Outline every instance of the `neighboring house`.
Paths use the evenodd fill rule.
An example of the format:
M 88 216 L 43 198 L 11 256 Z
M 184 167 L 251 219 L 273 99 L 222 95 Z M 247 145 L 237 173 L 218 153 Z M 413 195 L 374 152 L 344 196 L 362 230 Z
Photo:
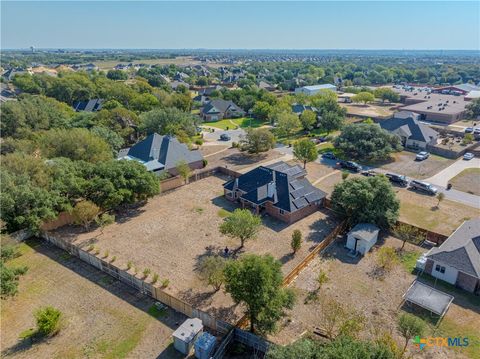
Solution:
M 428 145 L 436 145 L 439 133 L 427 125 L 420 122 L 418 120 L 411 117 L 401 118 L 394 117 L 386 120 L 383 120 L 379 123 L 381 128 L 399 136 L 404 147 L 417 150 L 420 149 L 426 149 Z
M 373 246 L 377 241 L 379 232 L 379 228 L 374 224 L 360 223 L 355 226 L 347 235 L 347 240 L 346 247 L 351 250 L 355 254 L 359 253 L 365 255 Z
M 174 76 L 173 80 L 174 79 L 176 81 L 183 81 L 189 78 L 189 75 L 185 73 L 181 72 L 177 72 Z
M 337 87 L 335 85 L 329 84 L 322 84 L 320 85 L 306 86 L 300 87 L 295 89 L 295 94 L 303 93 L 309 95 L 313 95 L 321 91 L 329 90 L 335 92 L 337 91 Z
M 185 161 L 191 169 L 199 169 L 204 167 L 203 156 L 199 150 L 190 151 L 185 144 L 181 143 L 175 138 L 171 136 L 163 136 L 156 133 L 150 135 L 130 148 L 119 150 L 118 159 L 125 160 L 134 160 L 143 164 L 148 170 L 160 175 L 166 172 L 172 175 L 178 175 L 176 167 L 180 161 Z
M 2 74 L 2 77 L 8 81 L 12 81 L 16 74 L 17 75 L 21 75 L 27 73 L 23 68 L 13 68 L 6 71 Z
M 441 246 L 432 248 L 426 255 L 425 272 L 437 278 L 447 282 L 467 291 L 475 294 L 480 295 L 480 218 L 475 218 L 464 222 Z
M 201 113 L 203 120 L 208 122 L 220 120 L 224 118 L 232 118 L 241 117 L 245 115 L 245 111 L 244 111 L 234 103 L 232 101 L 228 101 L 221 99 L 214 99 L 209 102 L 202 108 Z
M 90 99 L 92 100 L 82 101 L 77 101 L 73 103 L 73 107 L 75 111 L 79 111 L 94 112 L 98 111 L 102 109 L 103 99 Z
M 202 106 L 210 102 L 210 97 L 209 97 L 202 95 L 198 95 L 193 98 L 194 103 L 195 102 L 197 102 L 201 104 Z
M 219 85 L 214 85 L 216 86 L 211 86 L 203 88 L 202 88 L 197 91 L 199 96 L 211 96 L 211 94 L 215 91 L 219 91 L 223 89 L 223 87 Z
M 270 84 L 265 81 L 261 81 L 258 83 L 258 87 L 267 91 L 275 91 L 276 89 L 276 87 Z
M 236 178 L 229 181 L 224 184 L 224 193 L 226 198 L 231 201 L 236 201 L 240 202 L 243 208 L 252 208 L 256 214 L 267 213 L 276 218 L 288 223 L 294 222 L 314 212 L 322 206 L 326 193 L 315 187 L 305 178 L 307 172 L 298 165 L 291 166 L 286 163 L 281 161 L 268 166 L 260 166 Z
M 191 88 L 189 87 L 191 86 L 187 83 L 182 81 L 171 81 L 169 85 L 173 90 L 177 90 L 178 87 L 183 86 L 187 89 Z
M 308 105 L 304 105 L 295 103 L 296 104 L 292 104 L 291 108 L 293 113 L 300 115 L 305 111 L 307 110 L 312 111 L 316 113 L 318 111 L 317 108 Z

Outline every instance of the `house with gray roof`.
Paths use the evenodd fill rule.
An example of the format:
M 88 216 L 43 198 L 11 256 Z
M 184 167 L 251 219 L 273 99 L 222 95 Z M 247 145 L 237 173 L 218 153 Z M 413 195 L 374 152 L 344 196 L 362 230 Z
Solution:
M 292 223 L 318 210 L 323 204 L 326 193 L 315 187 L 305 178 L 307 172 L 298 165 L 293 166 L 281 161 L 267 166 L 260 166 L 236 178 L 229 181 L 224 184 L 224 193 L 226 198 L 231 201 L 239 202 L 243 208 L 251 208 L 255 213 L 260 214 L 266 213 L 276 218 L 288 223 Z
M 409 111 L 401 111 L 392 118 L 380 121 L 381 128 L 400 137 L 403 147 L 410 148 L 415 150 L 426 149 L 428 145 L 434 145 L 437 143 L 438 133 L 426 124 L 419 122 L 417 114 Z
M 201 113 L 202 119 L 207 122 L 220 120 L 224 118 L 236 118 L 241 117 L 245 115 L 245 111 L 236 105 L 234 102 L 221 99 L 214 99 L 209 102 L 202 108 Z
M 98 111 L 102 109 L 102 105 L 104 101 L 103 99 L 89 99 L 91 100 L 81 101 L 77 101 L 73 103 L 73 107 L 75 111 L 79 112 L 80 111 L 90 112 L 94 112 Z
M 426 272 L 436 278 L 440 279 L 472 293 L 480 295 L 480 218 L 475 218 L 464 222 L 441 246 L 432 248 L 426 255 L 425 273 Z
M 192 170 L 204 168 L 203 157 L 199 150 L 191 150 L 184 144 L 179 142 L 175 137 L 153 133 L 130 148 L 120 150 L 118 156 L 118 160 L 134 160 L 141 163 L 150 171 L 160 175 L 166 172 L 173 176 L 178 174 L 177 165 L 182 161 L 186 162 Z

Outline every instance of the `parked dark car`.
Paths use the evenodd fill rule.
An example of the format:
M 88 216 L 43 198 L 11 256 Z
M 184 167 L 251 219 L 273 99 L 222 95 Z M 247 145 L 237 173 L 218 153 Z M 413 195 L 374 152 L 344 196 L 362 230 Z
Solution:
M 410 188 L 421 191 L 428 193 L 426 194 L 435 195 L 438 191 L 438 189 L 429 183 L 421 181 L 413 180 L 410 183 Z
M 352 171 L 355 172 L 360 172 L 362 169 L 362 167 L 358 164 L 352 161 L 340 161 L 339 163 L 341 167 Z
M 385 175 L 392 183 L 396 183 L 402 186 L 407 186 L 408 184 L 408 180 L 405 175 L 401 175 L 390 173 L 385 174 Z
M 232 139 L 231 138 L 228 134 L 221 134 L 220 136 L 220 140 L 224 141 L 228 141 Z
M 361 174 L 367 177 L 373 177 L 377 175 L 377 173 L 375 171 L 371 170 L 364 170 L 366 171 L 362 171 Z
M 323 153 L 321 157 L 324 158 L 328 159 L 332 159 L 335 160 L 336 158 L 336 156 L 331 152 L 327 152 Z

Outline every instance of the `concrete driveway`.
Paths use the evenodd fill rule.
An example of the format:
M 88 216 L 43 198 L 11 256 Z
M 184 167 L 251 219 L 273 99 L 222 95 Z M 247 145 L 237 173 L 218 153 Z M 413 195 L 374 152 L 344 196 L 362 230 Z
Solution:
M 231 146 L 232 142 L 238 142 L 242 139 L 240 138 L 245 135 L 245 131 L 241 128 L 234 130 L 223 130 L 215 128 L 213 132 L 206 131 L 202 131 L 203 135 L 203 138 L 207 144 L 226 145 Z M 219 139 L 222 134 L 228 134 L 232 139 L 228 141 L 223 141 Z
M 470 168 L 480 168 L 480 158 L 475 157 L 471 160 L 463 160 L 463 158 L 458 159 L 458 160 L 448 167 L 439 172 L 431 177 L 424 180 L 438 186 L 446 187 L 449 181 L 464 170 Z

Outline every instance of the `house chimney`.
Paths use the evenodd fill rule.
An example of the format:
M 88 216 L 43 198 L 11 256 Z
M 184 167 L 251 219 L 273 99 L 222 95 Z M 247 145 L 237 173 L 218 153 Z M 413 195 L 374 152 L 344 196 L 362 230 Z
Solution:
M 234 181 L 234 187 L 232 188 L 236 189 L 238 188 L 239 182 L 238 177 L 236 177 Z

